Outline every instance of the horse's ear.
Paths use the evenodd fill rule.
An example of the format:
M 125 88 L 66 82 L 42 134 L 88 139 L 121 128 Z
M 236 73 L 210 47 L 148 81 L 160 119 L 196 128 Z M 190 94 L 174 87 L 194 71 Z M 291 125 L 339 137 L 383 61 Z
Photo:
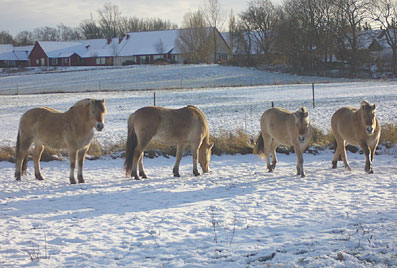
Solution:
M 363 107 L 370 104 L 367 102 L 369 101 L 365 100 L 360 103 L 361 107 Z
M 374 103 L 372 106 L 373 111 L 376 111 L 376 105 Z

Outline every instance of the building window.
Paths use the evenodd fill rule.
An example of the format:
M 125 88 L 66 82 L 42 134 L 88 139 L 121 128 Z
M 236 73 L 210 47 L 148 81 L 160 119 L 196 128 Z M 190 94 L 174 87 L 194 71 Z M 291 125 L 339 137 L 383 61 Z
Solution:
M 40 61 L 39 59 L 36 59 L 36 64 L 39 65 Z
M 45 58 L 41 58 L 41 65 L 44 66 L 45 64 Z
M 106 61 L 106 58 L 96 58 L 96 64 L 99 65 L 105 65 Z
M 228 59 L 228 57 L 227 53 L 222 53 L 218 54 L 218 60 L 223 60 L 223 61 Z
M 64 61 L 65 64 L 68 64 L 69 60 L 68 62 L 68 58 L 65 58 Z
M 58 65 L 58 59 L 56 58 L 52 58 L 51 61 L 51 65 Z

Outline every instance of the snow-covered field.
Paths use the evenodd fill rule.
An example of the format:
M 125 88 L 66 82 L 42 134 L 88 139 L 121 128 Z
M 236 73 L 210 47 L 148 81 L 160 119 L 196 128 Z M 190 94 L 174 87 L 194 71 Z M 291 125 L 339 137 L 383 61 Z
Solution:
M 142 65 L 135 65 L 137 66 L 92 68 L 93 67 L 60 67 L 54 70 L 43 72 L 39 69 L 32 69 L 27 72 L 10 74 L 0 72 L 0 94 L 23 94 L 43 92 L 70 92 L 122 90 L 168 89 L 193 88 L 204 88 L 220 86 L 247 86 L 269 84 L 280 84 L 346 81 L 345 79 L 339 79 L 316 77 L 309 77 L 294 75 L 272 72 L 264 72 L 252 69 L 229 66 L 207 65 L 172 65 L 164 66 Z M 40 81 L 40 83 L 35 83 L 35 81 Z
M 192 176 L 191 156 L 185 156 L 181 162 L 181 178 L 172 178 L 173 157 L 144 160 L 149 179 L 141 181 L 126 179 L 122 167 L 123 159 L 108 157 L 86 163 L 84 172 L 86 184 L 70 185 L 68 179 L 69 165 L 67 160 L 42 163 L 42 173 L 45 180 L 41 182 L 34 180 L 32 163 L 29 163 L 28 174 L 19 182 L 14 181 L 14 164 L 0 161 L 0 267 L 293 267 L 397 267 L 397 159 L 389 150 L 375 156 L 373 176 L 364 173 L 364 155 L 348 154 L 353 172 L 345 172 L 341 163 L 337 170 L 330 169 L 332 152 L 326 150 L 317 155 L 305 154 L 306 179 L 295 176 L 296 155 L 279 155 L 279 164 L 273 173 L 266 173 L 265 163 L 253 155 L 213 156 L 210 166 L 212 172 L 199 177 Z M 206 113 L 211 133 L 243 129 L 252 134 L 259 132 L 259 117 L 272 101 L 277 105 L 293 110 L 304 104 L 308 107 L 313 124 L 328 131 L 330 117 L 337 108 L 347 105 L 358 106 L 361 100 L 366 99 L 377 104 L 380 123 L 396 122 L 397 82 L 367 82 L 315 84 L 316 107 L 312 108 L 312 93 L 311 84 L 261 86 L 206 89 L 127 92 L 113 92 L 4 96 L 0 96 L 0 145 L 14 145 L 20 116 L 29 108 L 45 105 L 64 110 L 81 98 L 106 98 L 108 110 L 104 131 L 96 134 L 98 141 L 105 146 L 125 139 L 128 114 L 141 107 L 152 104 L 155 91 L 157 105 L 177 108 L 189 104 L 197 105 Z M 38 90 L 43 79 L 39 73 L 30 76 L 30 87 Z M 91 71 L 63 73 L 70 74 L 92 76 Z M 155 74 L 145 76 L 155 81 Z M 247 69 L 240 69 L 239 73 L 248 73 Z M 62 74 L 44 74 L 49 76 Z

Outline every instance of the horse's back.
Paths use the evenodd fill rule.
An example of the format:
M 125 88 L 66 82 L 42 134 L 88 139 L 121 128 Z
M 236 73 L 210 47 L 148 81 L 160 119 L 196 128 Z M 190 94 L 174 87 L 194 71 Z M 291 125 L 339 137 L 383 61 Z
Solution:
M 19 127 L 22 135 L 29 136 L 33 138 L 37 141 L 43 144 L 51 147 L 56 148 L 64 146 L 64 136 L 66 125 L 65 114 L 55 109 L 47 107 L 39 107 L 28 110 L 24 113 L 21 118 Z
M 188 106 L 178 109 L 172 109 L 155 106 L 147 106 L 139 109 L 131 115 L 130 124 L 133 124 L 135 131 L 141 135 L 153 137 L 154 140 L 162 143 L 175 144 L 182 142 L 187 142 L 191 140 L 197 131 L 204 131 L 206 124 L 204 114 L 197 108 L 193 106 Z
M 288 110 L 281 108 L 270 108 L 264 112 L 261 118 L 261 127 L 262 133 L 269 135 L 273 138 L 275 138 L 282 143 L 287 143 L 283 139 L 286 135 L 288 130 L 288 126 L 291 119 L 292 114 Z
M 25 112 L 22 116 L 20 122 L 20 127 L 27 126 L 31 126 L 37 123 L 42 121 L 51 120 L 54 116 L 54 114 L 56 118 L 61 112 L 55 109 L 47 107 L 40 107 L 36 108 L 33 108 Z
M 358 109 L 353 107 L 342 107 L 333 114 L 331 118 L 331 126 L 332 130 L 337 137 L 339 136 L 351 144 L 355 144 L 357 128 L 357 124 L 358 124 L 356 116 Z

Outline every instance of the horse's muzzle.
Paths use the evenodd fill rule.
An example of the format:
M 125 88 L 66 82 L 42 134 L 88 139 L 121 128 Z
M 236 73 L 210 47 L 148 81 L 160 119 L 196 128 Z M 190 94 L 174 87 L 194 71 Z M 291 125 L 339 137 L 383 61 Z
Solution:
M 97 122 L 96 126 L 95 127 L 97 131 L 102 131 L 104 127 L 104 124 L 100 122 Z
M 305 141 L 305 137 L 303 136 L 299 136 L 298 139 L 300 143 L 303 143 Z
M 368 134 L 372 134 L 374 132 L 374 128 L 371 126 L 367 126 L 366 131 L 367 129 Z

